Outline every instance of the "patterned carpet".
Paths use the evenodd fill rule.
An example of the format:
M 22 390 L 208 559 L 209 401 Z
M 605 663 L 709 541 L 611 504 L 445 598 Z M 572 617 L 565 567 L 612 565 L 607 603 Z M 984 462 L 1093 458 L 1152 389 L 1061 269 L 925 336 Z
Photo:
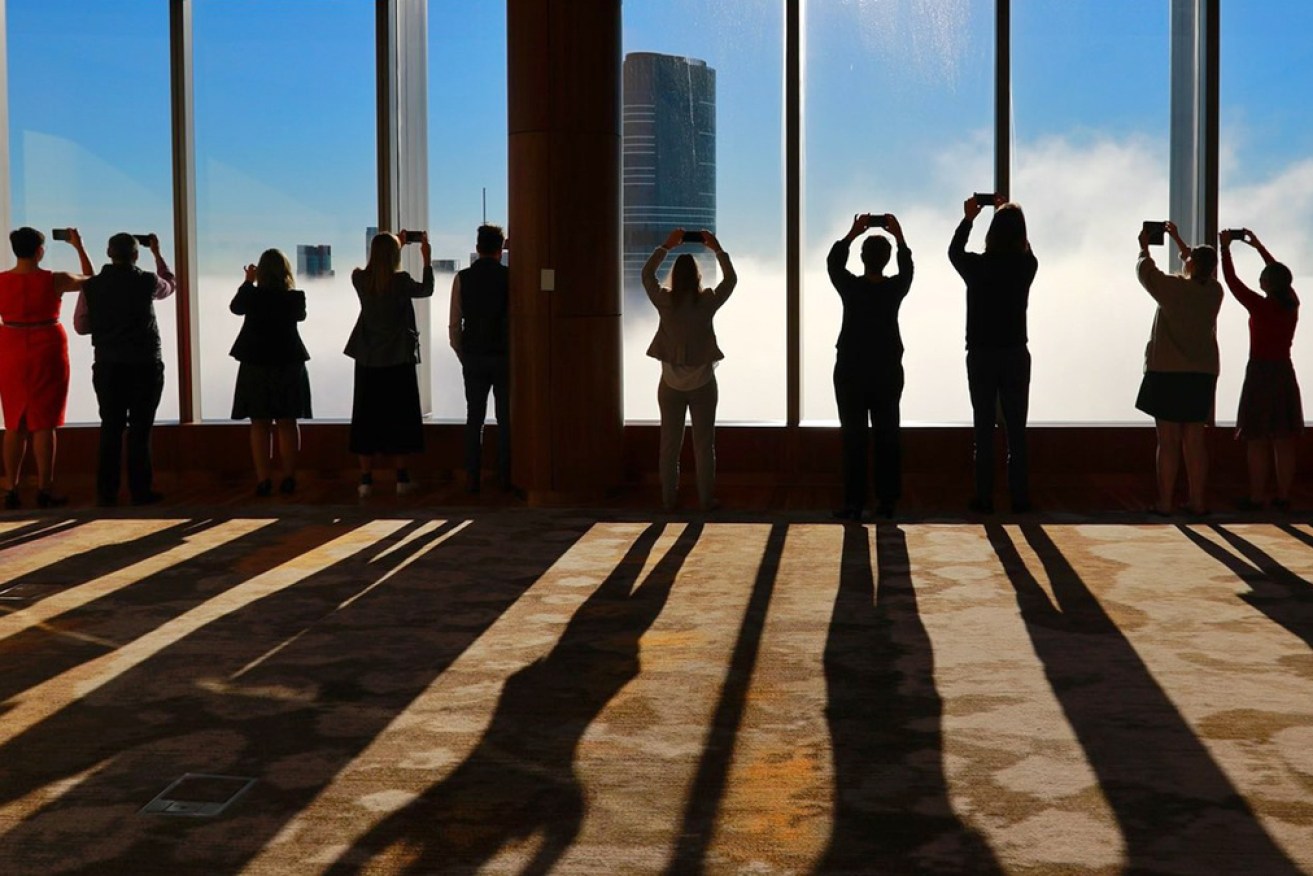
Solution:
M 574 512 L 505 511 L 442 519 L 362 517 L 357 509 L 313 508 L 261 519 L 169 509 L 169 517 L 0 518 L 0 873 L 744 873 L 1313 874 L 1313 529 L 1304 523 L 919 523 L 847 526 L 783 517 L 766 521 L 591 519 Z M 214 817 L 141 811 L 172 782 L 188 773 L 254 778 L 249 789 Z

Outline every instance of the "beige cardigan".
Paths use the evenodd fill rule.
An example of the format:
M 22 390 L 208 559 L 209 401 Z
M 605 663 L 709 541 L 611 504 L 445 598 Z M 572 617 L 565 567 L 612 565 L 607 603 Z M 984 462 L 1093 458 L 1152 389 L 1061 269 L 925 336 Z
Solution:
M 1214 277 L 1203 283 L 1174 274 L 1166 274 L 1155 265 L 1151 256 L 1141 255 L 1137 263 L 1137 276 L 1141 284 L 1158 303 L 1145 356 L 1145 371 L 1202 373 L 1215 375 L 1219 373 L 1219 355 L 1216 337 L 1216 321 L 1224 295 L 1221 285 Z
M 655 273 L 669 252 L 663 247 L 657 247 L 644 265 L 641 275 L 644 288 L 659 314 L 660 320 L 655 336 L 647 351 L 647 356 L 678 365 L 702 365 L 725 358 L 718 345 L 713 326 L 713 316 L 727 300 L 737 284 L 737 276 L 727 253 L 723 251 L 716 254 L 723 277 L 715 289 L 702 290 L 696 297 L 681 307 L 675 307 L 671 290 L 659 285 Z

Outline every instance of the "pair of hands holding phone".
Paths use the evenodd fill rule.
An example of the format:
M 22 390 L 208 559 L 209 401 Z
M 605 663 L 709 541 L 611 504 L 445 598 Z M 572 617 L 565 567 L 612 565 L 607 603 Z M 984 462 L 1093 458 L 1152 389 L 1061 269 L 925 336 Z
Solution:
M 681 228 L 674 228 L 662 245 L 664 249 L 670 250 L 682 244 L 689 243 L 700 243 L 716 253 L 722 252 L 721 246 L 713 233 L 705 229 L 695 232 L 687 232 Z

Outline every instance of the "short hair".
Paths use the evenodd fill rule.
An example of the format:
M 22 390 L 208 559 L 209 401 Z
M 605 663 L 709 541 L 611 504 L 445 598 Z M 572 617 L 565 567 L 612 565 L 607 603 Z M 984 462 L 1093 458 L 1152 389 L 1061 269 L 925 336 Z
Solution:
M 993 217 L 985 239 L 985 252 L 990 253 L 1000 252 L 1023 253 L 1027 251 L 1027 233 L 1025 217 L 1019 204 L 1008 202 L 999 207 Z
M 861 249 L 861 259 L 864 266 L 871 270 L 881 270 L 888 264 L 892 251 L 892 247 L 887 237 L 878 234 L 867 237 L 863 242 Z
M 108 242 L 107 253 L 112 262 L 119 263 L 134 262 L 138 255 L 138 247 L 136 239 L 131 233 L 119 232 L 110 237 Z
M 1194 265 L 1192 278 L 1202 282 L 1212 278 L 1215 274 L 1218 261 L 1218 257 L 1216 249 L 1210 245 L 1202 245 L 1191 248 L 1190 259 Z
M 484 224 L 477 228 L 476 249 L 480 255 L 492 255 L 504 248 L 505 238 L 504 230 L 499 225 Z
M 271 248 L 262 253 L 256 267 L 256 281 L 260 288 L 289 290 L 294 287 L 294 279 L 290 263 L 286 255 L 276 248 Z
M 45 237 L 43 233 L 34 228 L 25 226 L 14 230 L 9 235 L 12 249 L 16 257 L 22 259 L 34 258 L 38 250 L 45 244 Z

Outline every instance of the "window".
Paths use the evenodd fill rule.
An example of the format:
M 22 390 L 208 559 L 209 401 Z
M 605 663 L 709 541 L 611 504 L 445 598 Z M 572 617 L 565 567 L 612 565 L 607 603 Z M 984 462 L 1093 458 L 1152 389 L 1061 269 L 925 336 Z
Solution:
M 832 376 L 842 306 L 827 277 L 825 264 L 830 245 L 848 231 L 855 213 L 893 213 L 898 217 L 915 260 L 915 279 L 900 312 L 906 380 L 901 412 L 904 424 L 970 422 L 964 360 L 965 289 L 945 256 L 965 198 L 974 192 L 993 190 L 993 3 L 989 0 L 950 0 L 937 4 L 808 3 L 805 13 L 805 169 L 802 313 L 802 421 L 837 423 Z M 856 244 L 849 259 L 849 271 L 861 273 Z M 977 227 L 971 246 L 979 246 L 984 230 Z
M 504 3 L 434 3 L 429 5 L 429 126 L 430 238 L 435 262 L 437 287 L 433 301 L 432 408 L 434 419 L 465 420 L 465 402 L 461 365 L 448 345 L 447 330 L 453 272 L 468 266 L 474 257 L 476 228 L 486 219 L 504 227 L 512 240 L 505 259 L 513 260 L 513 229 L 507 228 L 508 203 L 506 10 Z M 488 406 L 490 420 L 494 405 Z
M 309 364 L 315 418 L 350 417 L 353 363 L 342 351 L 359 309 L 350 281 L 351 269 L 365 264 L 370 227 L 377 227 L 374 4 L 366 0 L 326 3 L 315 0 L 196 0 L 193 20 L 195 95 L 199 339 L 202 415 L 212 419 L 229 417 L 237 365 L 227 354 L 242 322 L 227 307 L 243 278 L 242 266 L 256 262 L 264 250 L 277 247 L 289 258 L 298 286 L 306 292 L 308 316 L 300 331 L 311 356 Z
M 1221 13 L 1221 53 L 1219 224 L 1220 228 L 1252 227 L 1276 259 L 1290 267 L 1306 307 L 1313 294 L 1313 127 L 1301 97 L 1313 78 L 1313 47 L 1306 37 L 1313 25 L 1313 6 L 1298 0 L 1277 0 L 1261 4 L 1223 3 Z M 1248 354 L 1247 314 L 1229 294 L 1219 319 L 1219 343 L 1222 359 L 1217 412 L 1219 420 L 1234 421 Z M 1296 331 L 1293 353 L 1295 367 L 1303 382 L 1306 418 L 1311 411 L 1308 390 L 1313 361 L 1313 338 L 1306 323 Z M 1239 243 L 1232 248 L 1239 277 L 1256 291 L 1262 260 L 1250 247 Z
M 1086 0 L 1056 4 L 1042 0 L 1017 0 L 1012 5 L 1012 82 L 1014 133 L 1012 196 L 1026 212 L 1029 237 L 1040 263 L 1028 310 L 1029 344 L 1033 359 L 1030 404 L 1031 422 L 1148 422 L 1134 407 L 1155 305 L 1133 275 L 1141 221 L 1168 219 L 1169 153 L 1169 4 L 1126 0 Z M 1170 271 L 1167 247 L 1152 249 L 1160 267 Z M 978 219 L 974 243 L 983 245 L 984 224 Z
M 731 257 L 740 281 L 733 297 L 716 318 L 716 334 L 726 357 L 717 370 L 719 394 L 718 421 L 781 421 L 785 418 L 786 367 L 782 117 L 783 5 L 755 0 L 709 4 L 692 0 L 626 5 L 624 22 L 623 119 L 623 257 L 624 409 L 627 420 L 659 420 L 656 397 L 660 366 L 645 354 L 656 327 L 656 313 L 643 291 L 638 276 L 645 260 L 673 227 L 712 230 Z M 678 249 L 695 253 L 706 287 L 720 281 L 717 264 L 704 248 L 693 244 Z M 663 264 L 657 276 L 666 285 L 674 256 Z
M 7 11 L 11 225 L 35 227 L 47 233 L 46 269 L 79 272 L 79 263 L 71 247 L 49 240 L 51 228 L 77 226 L 97 270 L 104 262 L 108 238 L 116 232 L 158 233 L 165 258 L 173 267 L 168 9 L 166 4 L 105 4 L 96 0 L 70 0 L 56 4 L 34 0 L 8 0 Z M 68 422 L 98 423 L 98 409 L 91 383 L 92 348 L 89 339 L 75 334 L 71 326 L 76 294 L 65 295 L 61 316 L 70 336 L 71 383 L 67 413 Z M 170 299 L 156 303 L 167 382 L 157 416 L 162 420 L 178 419 L 176 304 Z M 144 269 L 154 270 L 148 252 L 140 263 Z

